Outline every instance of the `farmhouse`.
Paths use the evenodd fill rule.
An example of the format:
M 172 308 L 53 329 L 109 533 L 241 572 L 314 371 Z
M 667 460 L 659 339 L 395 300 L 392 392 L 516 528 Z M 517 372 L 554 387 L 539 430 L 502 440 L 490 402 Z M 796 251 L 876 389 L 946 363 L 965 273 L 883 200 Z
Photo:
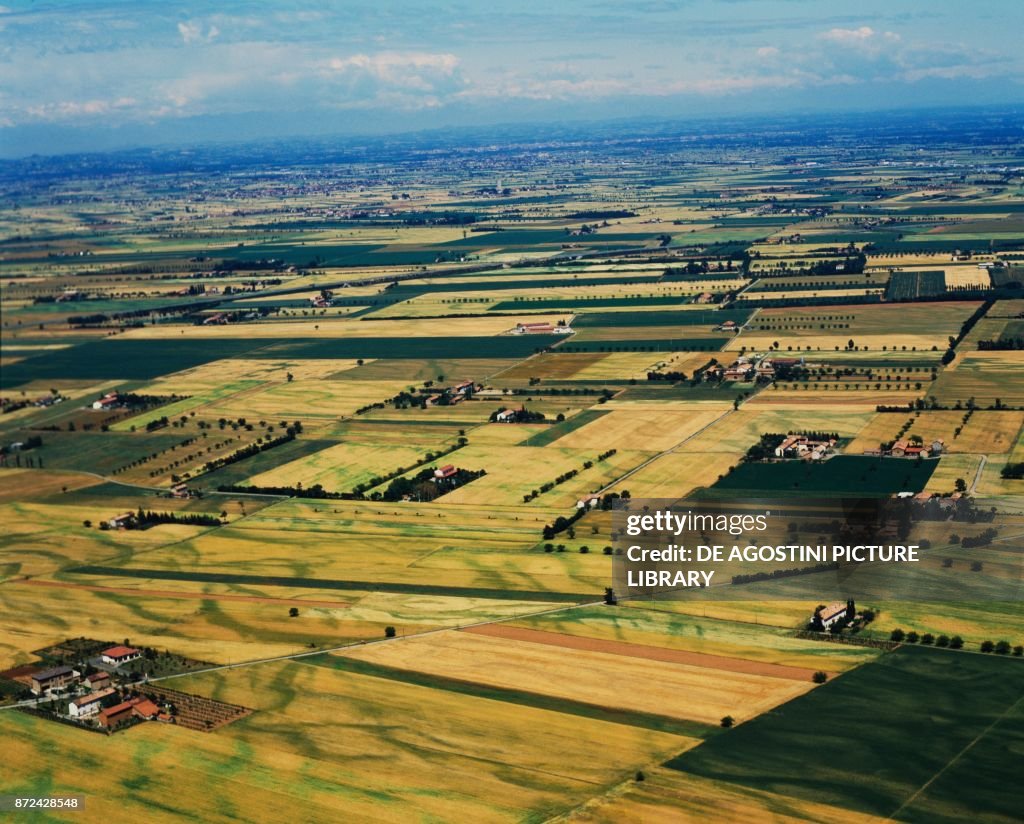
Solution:
M 119 666 L 128 662 L 141 658 L 142 654 L 140 650 L 122 645 L 118 645 L 105 650 L 101 654 L 101 658 L 104 663 L 115 666 Z
M 897 457 L 901 457 L 905 455 L 910 443 L 907 439 L 899 439 L 893 443 L 890 452 L 890 454 Z
M 731 320 L 727 320 L 715 327 L 715 331 L 721 331 L 732 332 L 736 331 L 737 327 L 736 322 Z
M 95 410 L 108 410 L 118 405 L 120 401 L 119 396 L 117 392 L 112 392 L 107 394 L 92 404 L 92 408 Z
M 453 465 L 449 464 L 434 470 L 434 479 L 445 479 L 453 477 L 457 472 L 457 468 Z
M 72 685 L 78 682 L 80 674 L 69 666 L 61 666 L 35 673 L 31 677 L 31 690 L 34 694 L 39 695 Z
M 546 322 L 532 323 L 523 323 L 518 323 L 513 331 L 514 334 L 550 334 L 554 332 L 554 326 L 550 323 Z
M 556 326 L 548 322 L 522 323 L 517 323 L 516 327 L 512 331 L 513 334 L 571 334 L 573 330 L 561 320 Z
M 113 517 L 107 522 L 110 528 L 115 529 L 124 529 L 129 527 L 135 520 L 135 513 L 127 512 L 129 513 L 123 513 Z
M 73 718 L 82 718 L 94 715 L 100 711 L 103 705 L 104 700 L 115 694 L 115 690 L 112 687 L 105 690 L 97 692 L 93 692 L 82 697 L 76 698 L 69 702 L 67 714 Z
M 589 494 L 579 499 L 576 504 L 577 509 L 592 509 L 599 505 L 601 501 L 601 496 L 597 494 Z
M 819 626 L 823 630 L 828 630 L 839 621 L 851 616 L 852 606 L 852 602 L 834 602 L 817 611 L 812 619 L 812 623 Z
M 516 416 L 516 410 L 506 409 L 496 414 L 495 421 L 501 423 L 510 423 L 515 422 Z
M 170 494 L 172 498 L 186 499 L 192 497 L 193 493 L 185 483 L 180 483 L 172 486 Z
M 457 384 L 452 388 L 454 392 L 461 395 L 466 395 L 474 391 L 475 387 L 475 382 L 471 381 L 464 381 Z
M 779 458 L 797 458 L 814 461 L 825 459 L 834 448 L 836 443 L 835 439 L 820 440 L 812 439 L 802 435 L 788 435 L 775 450 L 775 456 Z
M 731 364 L 724 372 L 722 378 L 727 381 L 736 381 L 747 380 L 753 372 L 754 368 L 745 357 L 741 357 Z

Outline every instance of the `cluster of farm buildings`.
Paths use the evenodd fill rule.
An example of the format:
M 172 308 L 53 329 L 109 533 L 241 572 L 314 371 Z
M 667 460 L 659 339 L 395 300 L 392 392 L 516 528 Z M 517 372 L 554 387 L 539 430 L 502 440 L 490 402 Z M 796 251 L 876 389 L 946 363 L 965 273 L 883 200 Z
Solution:
M 124 645 L 116 645 L 105 649 L 89 661 L 89 668 L 95 671 L 85 675 L 79 670 L 69 665 L 62 665 L 34 671 L 13 678 L 27 686 L 35 697 L 52 701 L 57 715 L 80 724 L 111 731 L 139 721 L 151 720 L 172 721 L 171 715 L 147 697 L 132 693 L 127 684 L 137 678 L 134 673 L 125 673 L 120 668 L 143 657 L 143 651 Z
M 759 358 L 755 356 L 741 356 L 727 366 L 717 364 L 707 369 L 704 373 L 705 380 L 743 381 L 760 380 L 774 380 L 779 369 L 800 366 L 804 364 L 804 358 L 782 358 L 765 355 Z
M 874 456 L 906 457 L 913 458 L 927 458 L 931 456 L 941 455 L 945 450 L 945 443 L 943 439 L 937 439 L 928 445 L 913 439 L 898 439 L 888 448 L 881 447 L 874 449 L 865 450 L 863 454 Z
M 519 335 L 528 334 L 555 334 L 568 335 L 574 333 L 571 327 L 563 321 L 559 321 L 556 325 L 548 322 L 518 323 L 511 333 Z
M 789 435 L 776 447 L 774 453 L 776 457 L 787 459 L 797 458 L 802 460 L 815 461 L 824 459 L 832 454 L 837 442 L 835 438 L 818 439 L 803 435 Z

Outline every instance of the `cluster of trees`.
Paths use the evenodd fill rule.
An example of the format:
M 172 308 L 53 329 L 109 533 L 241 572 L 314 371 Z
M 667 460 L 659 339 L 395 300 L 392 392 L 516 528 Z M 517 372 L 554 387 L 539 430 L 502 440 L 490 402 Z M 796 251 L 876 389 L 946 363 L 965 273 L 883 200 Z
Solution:
M 785 434 L 777 433 L 763 433 L 758 442 L 749 448 L 743 458 L 743 461 L 748 462 L 764 461 L 773 458 L 775 450 L 787 437 Z
M 737 585 L 797 576 L 830 570 L 837 569 L 840 565 L 836 562 L 823 563 L 812 566 L 798 568 L 774 570 L 770 572 L 764 571 L 755 573 L 734 575 L 731 580 L 732 584 Z
M 28 451 L 33 449 L 42 447 L 43 443 L 41 436 L 37 435 L 32 435 L 27 437 L 21 442 L 20 451 Z M 0 446 L 0 454 L 8 454 L 11 450 L 9 446 L 3 445 L 5 446 Z
M 1004 640 L 993 642 L 990 640 L 986 640 L 981 643 L 979 648 L 982 653 L 994 653 L 998 655 L 1004 655 L 1008 654 L 1012 651 L 1013 655 L 1019 657 L 1024 655 L 1024 645 L 1017 645 L 1012 647 L 1008 641 Z
M 670 267 L 665 269 L 663 274 L 666 279 L 680 279 L 682 275 L 691 277 L 705 275 L 712 271 L 711 261 L 707 259 L 701 259 L 699 260 L 692 260 L 682 267 Z M 720 260 L 715 262 L 715 267 L 714 271 L 720 272 L 725 271 L 734 272 L 735 268 L 733 260 L 722 261 Z
M 523 500 L 528 503 L 540 495 L 549 491 L 558 485 L 578 475 L 580 470 L 572 469 L 558 476 L 554 481 L 544 483 L 538 488 L 523 496 Z M 593 464 L 588 462 L 584 465 L 584 469 L 590 468 Z
M 545 483 L 538 488 L 523 496 L 523 500 L 527 503 L 552 489 L 556 486 L 578 475 L 580 470 L 573 469 L 559 475 L 554 481 Z M 614 447 L 608 450 L 599 454 L 596 459 L 599 462 L 605 460 L 618 452 Z M 590 469 L 594 465 L 593 461 L 588 460 L 583 463 L 582 470 Z
M 527 410 L 524 406 L 518 410 L 513 410 L 511 416 L 501 419 L 505 422 L 510 421 L 514 423 L 539 423 L 545 421 L 546 417 L 543 413 Z M 489 422 L 496 422 L 500 414 L 507 411 L 506 407 L 501 407 L 490 414 Z
M 551 524 L 545 525 L 542 532 L 543 539 L 547 541 L 551 540 L 561 533 L 573 529 L 573 524 L 581 518 L 585 513 L 586 509 L 578 509 L 569 517 L 560 516 Z
M 151 420 L 145 425 L 145 430 L 148 432 L 152 432 L 165 427 L 169 426 L 169 420 L 167 416 L 162 416 L 162 417 Z
M 1007 336 L 992 340 L 983 340 L 978 342 L 978 349 L 982 351 L 1013 351 L 1024 350 L 1024 336 Z
M 301 423 L 297 422 L 292 426 L 287 428 L 284 435 L 266 441 L 262 443 L 252 443 L 228 455 L 208 461 L 203 467 L 203 472 L 211 472 L 224 466 L 229 465 L 291 441 L 301 432 Z
M 662 372 L 660 371 L 649 371 L 647 374 L 647 381 L 660 381 L 677 382 L 686 381 L 688 377 L 685 372 L 677 371 Z
M 963 536 L 960 541 L 960 545 L 964 548 L 973 548 L 987 546 L 991 544 L 998 534 L 996 529 L 991 527 L 986 529 L 981 533 L 975 536 Z
M 930 633 L 925 633 L 921 635 L 915 631 L 904 632 L 902 628 L 895 628 L 890 634 L 890 640 L 899 643 L 917 643 L 953 649 L 961 649 L 965 641 L 958 635 L 951 636 L 944 635 L 934 636 Z
M 460 468 L 451 476 L 444 478 L 435 477 L 435 467 L 427 467 L 411 478 L 401 477 L 395 478 L 381 495 L 381 499 L 387 501 L 409 500 L 418 501 L 430 501 L 487 474 L 485 470 L 469 470 Z
M 989 310 L 994 304 L 994 299 L 990 298 L 982 303 L 963 323 L 958 334 L 955 336 L 949 336 L 949 347 L 942 357 L 940 362 L 944 365 L 947 365 L 955 359 L 956 355 L 955 349 L 958 345 L 977 323 Z
M 140 507 L 133 517 L 122 525 L 127 529 L 136 529 L 143 530 L 161 524 L 181 524 L 201 526 L 219 526 L 223 523 L 217 516 L 201 513 L 159 512 L 144 510 Z M 105 530 L 110 528 L 108 521 L 100 521 L 100 529 Z
M 227 484 L 218 486 L 218 491 L 231 493 L 277 495 L 289 497 L 298 497 L 314 499 L 347 499 L 359 497 L 350 493 L 343 493 L 325 491 L 320 483 L 305 489 L 300 483 L 294 486 L 259 486 Z
M 1005 465 L 1001 471 L 1001 477 L 1005 479 L 1024 479 L 1024 462 L 1010 462 Z
M 405 474 L 409 469 L 405 467 L 400 467 L 384 476 L 376 476 L 365 482 L 357 485 L 352 489 L 356 497 L 361 497 L 367 490 Z M 469 441 L 461 434 L 457 443 L 436 453 L 428 452 L 410 468 L 415 468 L 434 461 L 465 446 Z M 465 431 L 460 429 L 460 433 Z
M 611 398 L 614 394 L 613 390 L 603 387 L 600 389 L 593 387 L 565 387 L 537 388 L 528 388 L 502 389 L 503 394 L 520 395 L 593 395 L 600 394 L 607 398 Z

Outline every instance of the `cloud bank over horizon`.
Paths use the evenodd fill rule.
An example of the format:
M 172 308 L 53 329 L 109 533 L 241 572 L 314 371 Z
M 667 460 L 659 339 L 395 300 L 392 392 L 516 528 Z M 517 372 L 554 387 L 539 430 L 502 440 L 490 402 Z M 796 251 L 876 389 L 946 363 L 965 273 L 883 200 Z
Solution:
M 7 156 L 101 148 L 122 144 L 272 136 L 330 131 L 355 134 L 515 121 L 802 111 L 1024 101 L 1024 60 L 1015 41 L 1024 26 L 1024 4 L 976 0 L 968 13 L 956 0 L 851 3 L 828 0 L 645 0 L 638 2 L 521 1 L 498 9 L 471 3 L 386 0 L 372 4 L 232 1 L 218 4 L 139 2 L 66 2 L 51 5 L 10 0 L 0 8 L 0 151 Z

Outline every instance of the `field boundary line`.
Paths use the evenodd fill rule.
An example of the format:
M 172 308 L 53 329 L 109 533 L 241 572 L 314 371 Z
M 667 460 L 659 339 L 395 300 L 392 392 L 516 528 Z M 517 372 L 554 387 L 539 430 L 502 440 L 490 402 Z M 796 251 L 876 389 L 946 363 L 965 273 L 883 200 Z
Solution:
M 1024 697 L 1020 697 L 1012 704 L 989 725 L 965 746 L 924 784 L 908 798 L 892 813 L 888 816 L 888 820 L 894 820 L 896 816 L 911 804 L 951 767 L 988 734 L 1001 722 L 1006 719 L 1015 708 L 1024 701 Z
M 719 416 L 684 438 L 679 442 L 663 451 L 649 458 L 610 482 L 598 490 L 595 494 L 602 495 L 614 486 L 635 474 L 657 460 L 671 453 L 719 422 L 737 410 L 733 408 L 724 410 Z

